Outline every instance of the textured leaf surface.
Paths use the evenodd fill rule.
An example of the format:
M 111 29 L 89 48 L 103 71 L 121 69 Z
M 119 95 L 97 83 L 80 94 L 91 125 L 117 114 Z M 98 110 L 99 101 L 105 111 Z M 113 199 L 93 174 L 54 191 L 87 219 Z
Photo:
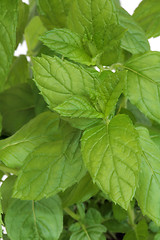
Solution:
M 5 222 L 7 230 L 8 236 L 13 240 L 26 240 L 30 239 L 31 240 L 39 239 L 51 240 L 49 239 L 57 240 L 59 237 L 62 230 L 63 224 L 63 215 L 60 198 L 57 196 L 55 196 L 50 198 L 35 202 L 33 201 L 22 201 L 17 199 L 13 200 L 8 209 L 5 218 Z
M 160 154 L 160 150 L 157 146 L 150 138 L 149 133 L 147 129 L 142 127 L 137 128 L 137 129 L 139 133 L 139 137 L 142 150 L 142 159 L 140 171 L 139 182 L 136 194 L 136 197 L 138 201 L 138 203 L 144 215 L 146 215 L 152 219 L 152 220 L 158 224 L 160 224 L 160 209 L 159 204 L 160 194 L 159 190 L 160 186 L 160 162 L 159 158 Z
M 52 29 L 55 27 L 65 27 L 66 25 L 68 12 L 71 4 L 72 2 L 72 0 L 37 0 L 39 11 L 41 18 L 44 24 L 48 29 Z
M 92 105 L 87 98 L 79 96 L 74 96 L 72 97 L 63 103 L 57 106 L 57 107 L 53 109 L 60 114 L 60 115 L 68 117 L 89 118 L 103 118 L 103 114 L 100 112 L 96 111 L 96 110 Z
M 0 111 L 2 115 L 3 119 L 3 131 L 7 134 L 12 134 L 14 133 L 35 116 L 34 107 L 35 105 L 34 100 L 34 96 L 31 87 L 27 84 L 20 84 L 16 86 L 8 89 L 0 93 Z
M 160 123 L 160 107 L 159 109 L 160 101 L 160 53 L 158 52 L 148 52 L 148 53 L 141 55 L 137 57 L 136 56 L 130 59 L 126 64 L 126 68 L 128 69 L 127 78 L 126 89 L 126 93 L 128 97 L 132 104 L 136 105 L 139 109 L 141 111 L 147 116 L 151 119 L 156 121 Z
M 33 63 L 34 75 L 35 81 L 45 100 L 49 105 L 52 110 L 57 104 L 60 104 L 69 98 L 74 95 L 87 95 L 87 91 L 93 91 L 95 83 L 95 78 L 94 74 L 90 71 L 76 64 L 66 61 L 64 61 L 56 57 L 53 58 L 49 56 L 44 56 L 40 58 L 34 58 Z
M 50 112 L 46 112 L 39 115 L 21 128 L 20 130 L 10 137 L 6 139 L 0 141 L 0 160 L 7 166 L 12 168 L 21 167 L 29 154 L 31 152 L 39 145 L 57 137 L 57 131 L 59 128 L 59 120 L 58 116 Z
M 138 23 L 144 30 L 145 31 L 148 38 L 155 37 L 159 36 L 160 34 L 160 24 L 159 26 L 160 18 L 160 13 L 159 15 L 160 9 L 160 2 L 156 0 L 151 0 L 153 1 L 147 0 L 143 0 L 140 4 L 136 9 L 133 15 L 134 18 Z
M 119 18 L 120 25 L 124 28 L 127 29 L 125 33 L 124 32 L 124 36 L 121 41 L 121 47 L 126 50 L 132 53 L 133 54 L 143 53 L 150 50 L 150 48 L 149 43 L 145 34 L 143 30 L 136 22 L 133 18 L 133 17 L 129 15 L 129 13 L 122 8 L 118 8 Z
M 119 97 L 121 94 L 123 90 L 124 85 L 124 81 L 126 77 L 126 73 L 127 72 L 123 71 L 117 73 L 113 73 L 110 71 L 105 71 L 103 72 L 102 72 L 97 82 L 95 95 L 97 95 L 96 97 L 96 101 L 98 101 L 98 103 L 101 109 L 105 114 L 106 118 L 114 109 Z
M 99 191 L 98 187 L 94 184 L 89 174 L 88 173 L 80 180 L 81 181 L 73 186 L 74 187 L 69 188 L 60 195 L 62 200 L 62 204 L 64 208 L 65 207 L 73 205 L 73 204 L 86 201 L 93 196 Z
M 70 240 L 86 240 L 90 239 L 95 240 L 100 239 L 101 235 L 105 232 L 106 232 L 106 228 L 103 225 L 97 224 L 94 225 L 86 227 L 86 232 L 83 230 L 79 230 L 75 232 L 71 235 Z
M 123 208 L 127 209 L 129 203 L 135 194 L 135 190 L 137 185 L 139 165 L 138 160 L 138 156 L 139 148 L 137 139 L 137 135 L 133 126 L 130 119 L 125 115 L 118 115 L 110 121 L 109 126 L 102 124 L 98 125 L 89 129 L 84 132 L 82 139 L 82 153 L 85 164 L 89 171 L 93 180 L 97 183 L 104 193 L 107 193 L 114 202 L 119 204 Z
M 59 53 L 63 55 L 65 57 L 67 57 L 74 61 L 79 62 L 83 64 L 92 65 L 92 61 L 91 56 L 88 55 L 84 48 L 83 43 L 80 36 L 77 34 L 67 29 L 54 29 L 50 31 L 45 33 L 41 38 L 41 41 L 48 47 L 52 50 L 54 50 Z
M 142 220 L 137 224 L 135 228 L 136 234 L 135 233 L 133 230 L 128 232 L 123 239 L 124 240 L 146 240 L 150 239 L 148 235 L 149 235 L 148 232 L 148 226 L 145 219 Z
M 0 3 L 0 91 L 4 90 L 3 89 L 3 85 L 9 71 L 10 66 L 12 62 L 13 54 L 15 49 L 16 41 L 16 35 L 17 17 L 18 13 L 17 12 L 17 0 L 11 1 L 13 0 L 1 0 Z
M 18 177 L 15 187 L 14 191 L 13 196 L 17 198 L 29 200 L 32 199 L 36 200 L 53 195 L 60 191 L 63 191 L 67 188 L 71 186 L 81 179 L 84 175 L 86 170 L 85 170 L 81 156 L 79 141 L 81 135 L 80 131 L 74 130 L 71 128 L 66 135 L 65 130 L 63 133 L 64 141 L 56 141 L 43 144 L 38 147 L 30 154 L 26 160 L 26 162 L 20 171 Z

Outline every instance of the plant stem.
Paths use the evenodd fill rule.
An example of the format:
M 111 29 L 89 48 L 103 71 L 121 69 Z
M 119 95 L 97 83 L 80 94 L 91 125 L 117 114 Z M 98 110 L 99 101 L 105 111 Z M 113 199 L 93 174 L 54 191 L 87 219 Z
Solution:
M 130 204 L 129 205 L 128 209 L 127 212 L 128 210 L 129 223 L 134 231 L 137 239 L 138 239 L 138 236 L 136 228 L 135 219 L 134 209 L 132 208 Z
M 76 214 L 67 207 L 63 209 L 65 210 L 64 211 L 70 216 L 77 221 L 81 220 L 80 219 L 80 216 Z
M 0 170 L 4 172 L 11 173 L 15 174 L 13 175 L 18 175 L 18 170 L 17 169 L 13 169 L 8 167 L 4 165 L 0 165 Z

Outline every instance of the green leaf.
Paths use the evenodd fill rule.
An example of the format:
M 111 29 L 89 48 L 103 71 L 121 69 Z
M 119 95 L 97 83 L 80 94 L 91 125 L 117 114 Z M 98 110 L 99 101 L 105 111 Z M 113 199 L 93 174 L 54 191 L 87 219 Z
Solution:
M 66 100 L 74 95 L 87 95 L 88 91 L 92 91 L 94 88 L 96 79 L 94 73 L 97 71 L 93 71 L 93 73 L 87 69 L 83 68 L 83 67 L 73 63 L 64 60 L 64 61 L 57 57 L 44 56 L 40 58 L 39 57 L 33 58 L 33 65 L 34 75 L 35 81 L 37 86 L 41 92 L 46 102 L 47 102 L 51 109 L 54 109 L 55 106 L 62 103 Z
M 63 222 L 63 215 L 60 198 L 57 196 L 55 196 L 50 198 L 35 202 L 33 201 L 22 201 L 17 199 L 13 200 L 8 209 L 5 218 L 5 222 L 7 230 L 8 236 L 13 240 L 24 240 L 31 239 L 29 240 L 42 239 L 50 239 L 57 240 L 62 232 Z
M 2 128 L 2 115 L 0 113 L 0 134 L 1 136 Z
M 73 32 L 68 29 L 54 29 L 50 31 L 45 33 L 40 39 L 44 44 L 52 50 L 54 50 L 59 53 L 63 55 L 65 57 L 67 57 L 74 61 L 79 62 L 83 64 L 90 65 L 95 65 L 95 64 L 92 60 L 91 56 L 88 55 L 84 48 L 83 43 L 80 36 L 77 34 Z
M 71 187 L 67 189 L 67 190 L 60 194 L 61 200 L 62 198 L 62 203 L 63 207 L 67 207 L 73 205 L 73 204 L 83 202 L 88 200 L 89 199 L 99 191 L 98 187 L 94 184 L 89 174 L 87 173 L 78 183 Z
M 72 234 L 70 238 L 70 240 L 95 240 L 100 239 L 101 235 L 105 232 L 106 232 L 106 228 L 102 225 L 100 224 L 96 224 L 91 226 L 86 227 L 86 231 L 85 231 L 82 229 L 77 231 L 73 233 Z
M 68 11 L 69 11 L 72 0 L 49 0 L 51 1 L 45 0 L 37 0 L 38 10 L 39 8 L 39 13 L 44 24 L 48 29 L 52 29 L 55 27 L 59 27 L 61 28 L 66 26 Z
M 127 223 L 128 222 L 123 221 L 122 223 L 122 221 L 120 222 L 114 219 L 110 219 L 104 223 L 108 230 L 109 231 L 114 233 L 121 232 L 119 233 L 124 233 L 128 232 L 131 228 Z M 129 240 L 131 240 L 130 238 Z
M 122 27 L 128 30 L 126 32 L 125 30 L 124 36 L 121 41 L 121 47 L 126 50 L 132 53 L 133 54 L 143 53 L 150 50 L 150 48 L 149 43 L 145 34 L 143 30 L 136 22 L 133 18 L 133 17 L 129 15 L 129 13 L 122 8 L 117 8 L 118 12 L 119 22 Z
M 12 176 L 10 175 L 2 184 L 1 188 L 2 200 L 2 205 L 3 213 L 6 213 L 8 207 L 11 200 L 13 189 L 15 182 L 17 177 L 16 176 Z
M 93 180 L 101 189 L 104 193 L 109 194 L 109 196 L 114 202 L 119 204 L 122 208 L 127 209 L 130 201 L 131 201 L 135 193 L 136 188 L 138 179 L 139 163 L 138 156 L 139 148 L 138 144 L 137 135 L 131 121 L 127 115 L 118 115 L 110 121 L 108 125 L 102 124 L 97 125 L 86 130 L 83 135 L 82 140 L 82 155 L 86 166 L 90 173 Z
M 21 55 L 18 57 L 14 57 L 13 60 L 12 67 L 11 65 L 10 71 L 7 78 L 5 82 L 4 88 L 6 89 L 12 87 L 13 87 L 18 84 L 22 83 L 27 82 L 27 81 L 29 77 L 29 69 L 28 62 L 25 55 Z
M 148 234 L 149 236 L 148 230 L 148 226 L 144 218 L 143 220 L 142 220 L 137 224 L 135 228 L 135 232 L 133 231 L 129 231 L 125 236 L 123 239 L 124 240 L 148 240 Z
M 4 92 L 0 93 L 0 111 L 2 115 L 3 119 L 3 131 L 7 134 L 12 134 L 16 132 L 18 130 L 31 119 L 35 116 L 34 107 L 35 103 L 34 102 L 34 96 L 31 87 L 27 84 L 20 84 L 16 86 L 6 90 Z
M 156 0 L 151 0 L 153 1 L 147 0 L 143 0 L 140 4 L 136 9 L 133 15 L 134 18 L 138 23 L 144 30 L 145 31 L 148 38 L 160 36 L 160 29 L 159 25 L 160 17 L 159 13 L 160 11 L 160 2 Z
M 160 216 L 159 203 L 160 195 L 159 191 L 160 185 L 160 171 L 159 173 L 160 166 L 160 162 L 159 158 L 160 154 L 160 150 L 157 146 L 150 138 L 149 133 L 147 129 L 142 127 L 138 127 L 137 130 L 139 134 L 139 138 L 142 150 L 142 160 L 140 169 L 139 182 L 138 187 L 136 193 L 136 198 L 141 209 L 143 214 L 146 215 L 159 225 L 160 223 Z
M 39 52 L 41 45 L 41 41 L 40 43 L 39 38 L 45 31 L 46 33 L 46 28 L 44 26 L 39 16 L 36 16 L 32 18 L 32 19 L 29 23 L 25 29 L 25 34 L 24 34 L 28 49 L 28 55 L 33 56 L 37 55 L 38 51 Z
M 126 94 L 132 104 L 136 105 L 147 117 L 160 123 L 160 110 L 159 106 L 160 102 L 159 94 L 160 88 L 160 67 L 159 69 L 160 61 L 160 53 L 158 52 L 149 52 L 142 55 L 133 57 L 126 63 L 125 68 L 128 69 L 127 77 L 126 90 Z
M 102 113 L 97 111 L 92 105 L 86 97 L 78 96 L 73 96 L 63 103 L 57 106 L 57 107 L 53 109 L 60 114 L 60 115 L 73 118 L 75 117 L 84 118 L 103 118 L 103 114 Z
M 117 205 L 113 203 L 112 206 L 113 214 L 115 219 L 120 222 L 125 220 L 127 217 L 127 212 L 118 205 Z
M 2 215 L 3 211 L 2 210 L 2 202 L 1 191 L 0 193 L 0 238 L 2 238 L 2 224 L 3 226 Z
M 16 44 L 18 47 L 18 45 L 21 41 L 22 43 L 23 37 L 24 30 L 27 24 L 29 15 L 29 5 L 26 4 L 20 0 L 19 0 L 18 11 L 18 21 L 16 33 Z
M 127 72 L 123 71 L 116 73 L 114 73 L 110 71 L 103 71 L 97 81 L 95 94 L 96 96 L 96 103 L 97 101 L 103 113 L 104 112 L 105 113 L 105 117 L 108 117 L 113 111 L 120 95 L 122 93 L 124 85 L 124 81 L 126 77 L 126 73 Z
M 37 147 L 43 143 L 53 140 L 58 138 L 58 134 L 60 134 L 60 132 L 58 132 L 59 128 L 60 121 L 58 116 L 55 114 L 50 112 L 46 112 L 39 115 L 35 118 L 33 119 L 21 128 L 20 130 L 10 137 L 0 141 L 0 160 L 8 167 L 14 168 L 18 168 L 22 166 L 25 160 L 30 153 Z
M 2 91 L 4 86 L 5 81 L 11 65 L 14 51 L 15 50 L 16 42 L 16 36 L 17 18 L 17 14 L 18 16 L 17 9 L 17 5 L 18 0 L 13 0 L 15 1 L 9 0 L 1 0 L 0 3 L 0 12 L 1 10 L 0 17 L 0 65 L 0 91 Z
M 86 225 L 90 226 L 91 225 L 103 223 L 101 222 L 104 220 L 102 216 L 101 215 L 101 214 L 98 210 L 93 208 L 89 208 L 87 212 L 84 220 Z
M 80 180 L 84 175 L 86 171 L 82 161 L 79 140 L 82 132 L 70 128 L 70 131 L 64 128 L 63 136 L 64 140 L 56 141 L 42 144 L 38 147 L 31 153 L 28 156 L 25 163 L 19 172 L 17 181 L 16 182 L 14 190 L 13 197 L 28 200 L 38 200 L 45 197 L 48 197 L 66 189 L 74 184 Z

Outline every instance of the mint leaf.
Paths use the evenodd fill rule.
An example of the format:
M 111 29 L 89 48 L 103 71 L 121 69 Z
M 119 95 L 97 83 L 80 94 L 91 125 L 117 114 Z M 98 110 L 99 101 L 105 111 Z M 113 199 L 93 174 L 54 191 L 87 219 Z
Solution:
M 93 127 L 86 130 L 83 135 L 82 140 L 82 155 L 86 166 L 89 171 L 94 182 L 101 188 L 104 193 L 109 194 L 110 197 L 114 202 L 119 204 L 122 208 L 127 209 L 129 203 L 132 199 L 135 193 L 136 188 L 138 179 L 139 163 L 138 156 L 139 148 L 138 144 L 137 135 L 133 126 L 130 120 L 127 115 L 118 115 L 112 119 L 108 125 L 102 124 Z
M 160 165 L 159 154 L 160 156 L 160 150 L 154 142 L 150 139 L 148 130 L 147 129 L 142 127 L 138 127 L 137 130 L 138 130 L 141 147 L 143 152 L 142 153 L 142 160 L 140 169 L 139 182 L 138 187 L 136 193 L 136 197 L 139 205 L 144 215 L 146 215 L 152 219 L 152 220 L 158 224 L 160 224 L 160 213 L 158 210 L 160 194 L 159 195 L 160 181 L 160 175 L 159 171 Z
M 43 55 L 43 57 L 39 58 L 37 57 L 33 59 L 33 63 L 34 75 L 35 81 L 45 100 L 52 110 L 57 105 L 62 103 L 66 100 L 74 95 L 87 95 L 88 91 L 92 91 L 94 88 L 96 79 L 94 73 L 95 71 L 90 71 L 83 67 L 73 63 L 64 60 L 64 61 L 57 57 L 52 57 Z
M 145 219 L 141 220 L 135 227 L 135 231 L 132 231 L 134 230 L 128 232 L 123 239 L 124 240 L 145 240 L 150 239 L 148 235 L 149 235 L 148 230 L 148 226 L 145 220 Z
M 63 134 L 64 139 L 57 141 L 51 141 L 47 143 L 43 143 L 32 152 L 28 156 L 23 166 L 19 172 L 17 181 L 16 182 L 14 190 L 13 197 L 28 200 L 28 199 L 39 200 L 45 197 L 48 197 L 66 189 L 74 184 L 80 180 L 84 175 L 86 171 L 82 161 L 80 148 L 79 141 L 81 135 L 81 131 L 73 130 L 71 127 L 70 131 L 64 129 Z
M 2 91 L 4 87 L 4 84 L 12 62 L 13 54 L 15 49 L 16 43 L 16 35 L 17 19 L 17 15 L 18 15 L 17 11 L 18 3 L 17 5 L 18 0 L 13 1 L 11 0 L 1 0 L 0 3 L 1 14 L 0 15 L 0 63 L 0 91 Z
M 86 240 L 91 239 L 93 240 L 102 239 L 100 238 L 103 233 L 107 231 L 106 230 L 105 226 L 104 226 L 100 224 L 95 224 L 87 227 L 86 226 L 86 231 L 85 231 L 82 229 L 77 231 L 73 233 L 72 234 L 70 238 L 70 240 Z
M 63 55 L 65 57 L 67 57 L 74 61 L 79 62 L 83 64 L 90 65 L 95 65 L 94 61 L 93 63 L 92 60 L 92 59 L 85 50 L 80 36 L 77 34 L 67 29 L 63 29 L 54 29 L 48 32 L 47 32 L 40 38 L 43 43 L 52 50 L 54 50 L 59 53 Z
M 8 135 L 13 134 L 18 130 L 25 124 L 35 116 L 34 106 L 35 108 L 34 97 L 33 92 L 30 86 L 30 85 L 23 83 L 25 84 L 20 84 L 6 90 L 1 93 L 0 94 L 0 111 L 2 115 L 3 119 L 3 129 L 4 133 Z
M 23 201 L 16 199 L 13 200 L 8 209 L 6 214 L 5 221 L 6 226 L 8 235 L 11 239 L 16 240 L 29 239 L 33 240 L 38 239 L 50 239 L 57 240 L 62 232 L 63 222 L 63 215 L 60 198 L 57 196 L 55 196 L 50 198 L 35 202 L 33 201 Z M 23 232 L 22 229 L 26 229 Z
M 61 200 L 62 198 L 62 203 L 63 207 L 71 206 L 72 205 L 76 203 L 83 202 L 87 200 L 93 196 L 99 191 L 98 187 L 94 184 L 89 174 L 87 173 L 80 181 L 73 186 L 67 189 L 67 190 L 60 194 Z
M 57 106 L 57 107 L 53 109 L 60 114 L 60 115 L 73 118 L 73 117 L 86 118 L 103 118 L 103 114 L 100 112 L 96 111 L 96 110 L 92 105 L 87 98 L 80 96 L 73 96 L 63 103 Z
M 156 0 L 148 1 L 150 0 L 143 0 L 140 4 L 136 9 L 133 15 L 134 18 L 138 23 L 144 30 L 145 31 L 148 38 L 154 37 L 158 37 L 160 34 L 160 29 L 159 25 L 160 17 L 159 13 L 160 11 L 160 3 Z
M 160 123 L 160 110 L 159 106 L 160 102 L 159 94 L 160 88 L 160 83 L 159 79 L 160 75 L 160 67 L 159 69 L 160 61 L 160 53 L 158 52 L 149 52 L 142 55 L 132 57 L 125 65 L 128 70 L 127 76 L 126 89 L 126 94 L 132 104 L 136 105 L 147 117 Z
M 126 76 L 126 72 L 124 71 L 114 73 L 108 70 L 101 73 L 100 77 L 99 77 L 96 85 L 96 89 L 95 93 L 96 97 L 96 101 L 99 104 L 100 108 L 105 115 L 105 117 L 109 116 L 109 114 L 111 114 L 115 108 L 116 102 L 117 104 L 118 99 L 121 94 L 122 93 Z
M 126 50 L 132 53 L 133 54 L 143 53 L 150 50 L 150 48 L 149 43 L 145 34 L 143 30 L 136 22 L 133 18 L 133 17 L 129 15 L 129 13 L 122 8 L 117 8 L 119 20 L 120 25 L 124 28 L 127 29 L 124 34 L 121 41 L 121 47 Z
M 69 11 L 72 0 L 49 0 L 51 1 L 45 0 L 37 0 L 37 2 L 39 13 L 44 24 L 48 29 L 52 29 L 55 27 L 64 27 L 66 26 L 68 11 Z
M 39 115 L 35 118 L 22 127 L 20 130 L 10 137 L 0 141 L 0 156 L 1 156 L 0 160 L 7 166 L 11 168 L 18 168 L 22 166 L 25 160 L 30 153 L 37 147 L 43 143 L 47 142 L 51 140 L 57 139 L 60 134 L 60 132 L 58 132 L 59 128 L 60 121 L 58 116 L 55 114 L 50 112 L 46 112 Z

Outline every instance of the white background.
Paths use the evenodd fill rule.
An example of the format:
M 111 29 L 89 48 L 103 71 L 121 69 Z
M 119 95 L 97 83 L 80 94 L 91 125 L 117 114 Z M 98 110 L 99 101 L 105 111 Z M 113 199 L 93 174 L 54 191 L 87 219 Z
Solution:
M 121 2 L 122 7 L 127 10 L 130 14 L 133 14 L 134 10 L 139 4 L 142 0 L 120 0 Z M 160 37 L 156 37 L 158 38 L 153 38 L 149 39 L 149 41 L 151 48 L 152 51 L 160 51 Z M 25 42 L 22 43 L 24 44 L 20 44 L 15 52 L 16 57 L 17 56 L 21 54 L 26 54 L 27 52 L 27 47 Z M 29 2 L 29 0 L 21 0 L 24 2 L 28 4 Z

